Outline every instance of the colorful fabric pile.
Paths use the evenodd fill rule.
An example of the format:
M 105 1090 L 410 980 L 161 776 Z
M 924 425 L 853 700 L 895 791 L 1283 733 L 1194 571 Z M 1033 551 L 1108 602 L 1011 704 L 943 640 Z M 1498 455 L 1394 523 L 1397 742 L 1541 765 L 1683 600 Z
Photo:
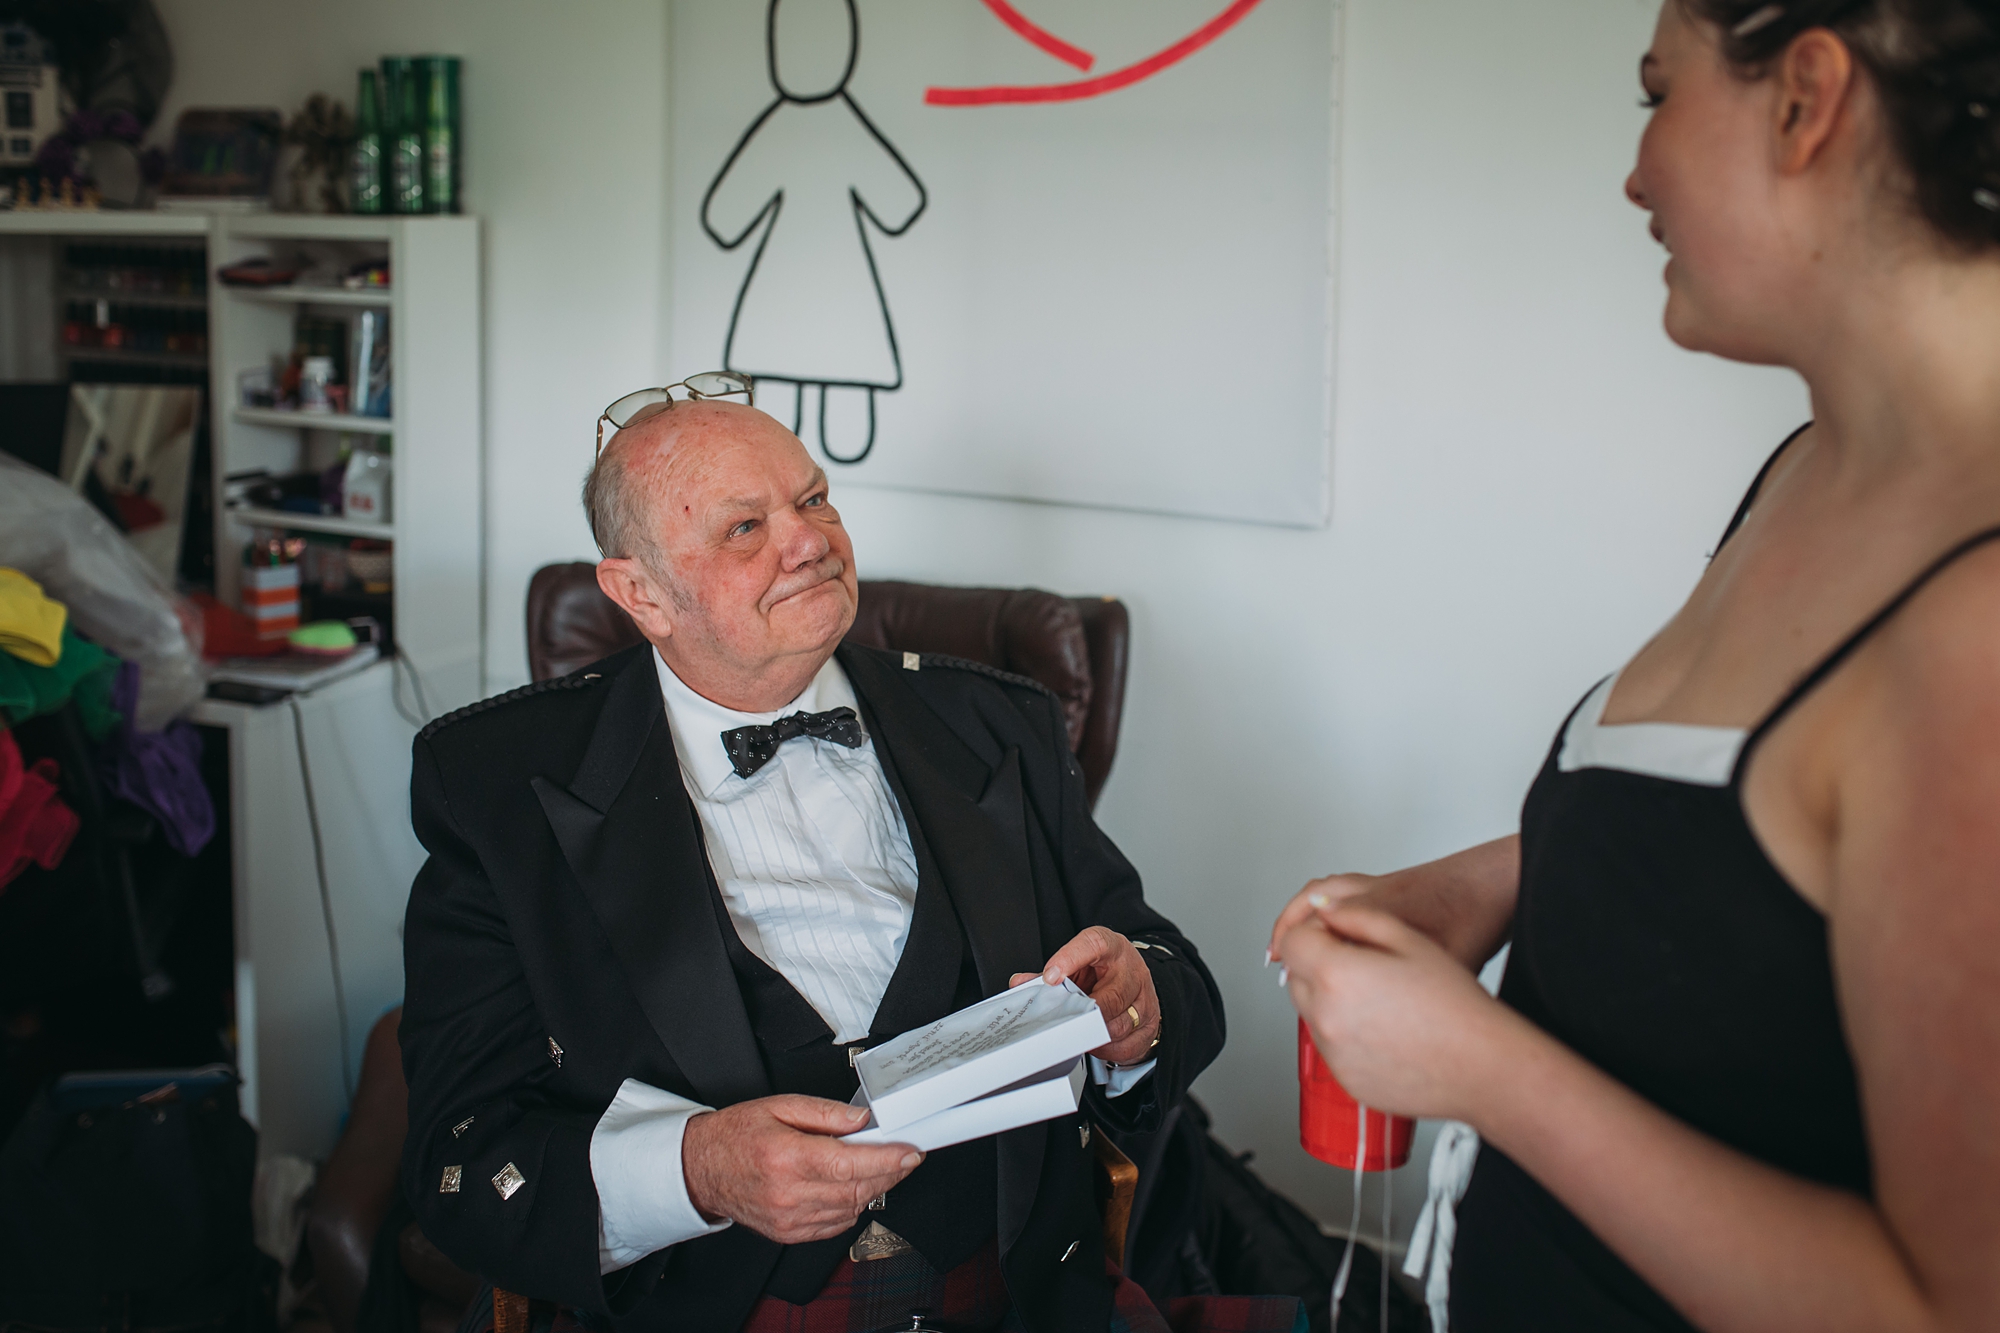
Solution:
M 117 734 L 103 747 L 99 771 L 110 793 L 139 807 L 155 817 L 168 844 L 183 855 L 193 856 L 213 837 L 217 820 L 212 799 L 200 776 L 202 741 L 194 726 L 179 720 L 158 733 L 139 732 L 130 720 L 139 685 L 139 672 L 135 663 L 120 665 L 113 693 L 113 705 L 122 717 Z
M 13 655 L 11 649 L 0 653 L 0 712 L 9 726 L 58 710 L 74 698 L 85 730 L 92 740 L 100 740 L 112 732 L 121 720 L 110 700 L 120 661 L 65 626 L 60 636 L 60 653 L 53 665 L 39 666 Z
M 26 768 L 11 732 L 0 730 L 0 891 L 33 864 L 52 870 L 60 863 L 78 829 L 80 820 L 57 795 L 58 767 L 53 759 L 40 759 L 32 768 Z
M 78 639 L 67 627 L 67 609 L 44 595 L 39 585 L 18 571 L 0 567 L 0 721 L 15 722 L 61 706 L 74 694 L 80 681 L 104 676 L 105 689 L 99 698 L 108 704 L 110 680 L 100 651 Z M 27 768 L 11 731 L 0 730 L 0 890 L 34 864 L 52 870 L 59 864 L 79 828 L 79 819 L 57 795 L 61 772 L 53 759 L 42 759 Z
M 54 667 L 59 657 L 68 613 L 63 605 L 45 596 L 40 586 L 18 570 L 0 567 L 0 649 L 35 666 Z
M 107 792 L 144 810 L 157 821 L 169 845 L 184 855 L 194 855 L 214 836 L 215 806 L 200 776 L 200 734 L 184 720 L 152 733 L 134 726 L 139 670 L 77 634 L 68 622 L 67 609 L 19 570 L 0 567 L 0 889 L 34 864 L 54 870 L 78 831 L 79 817 L 60 799 L 61 771 L 52 758 L 26 766 L 10 727 L 72 704 L 87 738 L 98 743 L 97 766 Z

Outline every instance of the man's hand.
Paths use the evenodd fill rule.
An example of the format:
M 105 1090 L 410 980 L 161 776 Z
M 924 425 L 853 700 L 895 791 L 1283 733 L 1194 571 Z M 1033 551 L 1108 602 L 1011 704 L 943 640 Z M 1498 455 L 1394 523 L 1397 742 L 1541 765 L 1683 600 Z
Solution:
M 798 1244 L 837 1236 L 852 1226 L 868 1203 L 907 1177 L 925 1155 L 905 1145 L 847 1146 L 834 1137 L 859 1130 L 868 1118 L 867 1110 L 810 1096 L 780 1094 L 693 1116 L 686 1126 L 682 1145 L 684 1178 L 689 1200 L 708 1221 L 731 1220 L 782 1244 Z
M 1161 1030 L 1161 1009 L 1150 970 L 1130 940 L 1103 926 L 1087 927 L 1051 957 L 1041 974 L 1019 973 L 1010 978 L 1010 987 L 1038 979 L 1052 986 L 1070 978 L 1098 1004 L 1113 1040 L 1088 1053 L 1115 1065 L 1132 1065 L 1145 1059 Z

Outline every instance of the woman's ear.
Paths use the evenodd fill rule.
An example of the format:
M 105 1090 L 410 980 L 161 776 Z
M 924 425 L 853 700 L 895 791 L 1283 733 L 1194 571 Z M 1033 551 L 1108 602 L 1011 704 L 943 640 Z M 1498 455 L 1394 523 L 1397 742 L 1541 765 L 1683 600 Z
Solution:
M 1805 171 L 1817 160 L 1842 123 L 1856 79 L 1855 59 L 1844 41 L 1826 28 L 1813 28 L 1796 37 L 1779 58 L 1773 77 L 1778 96 L 1775 112 L 1774 141 L 1776 164 L 1781 174 L 1796 175 Z
M 627 557 L 601 559 L 596 568 L 596 577 L 601 590 L 629 614 L 646 638 L 657 644 L 672 636 L 673 626 L 669 600 L 650 569 L 640 560 Z

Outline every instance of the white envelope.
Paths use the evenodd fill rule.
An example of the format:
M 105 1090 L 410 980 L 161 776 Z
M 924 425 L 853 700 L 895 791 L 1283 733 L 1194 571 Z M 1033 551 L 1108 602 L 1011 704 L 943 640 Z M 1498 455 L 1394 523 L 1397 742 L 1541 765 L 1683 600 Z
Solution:
M 860 1054 L 854 1061 L 862 1091 L 879 1127 L 894 1131 L 945 1110 L 1035 1078 L 1109 1042 L 1109 1034 L 1096 1004 L 1069 980 L 1052 987 L 1037 979 L 1000 993 Z
M 926 1152 L 1076 1112 L 1080 1102 L 1085 1079 L 1084 1061 L 1079 1057 L 980 1098 L 954 1106 L 893 1130 L 881 1129 L 872 1117 L 868 1127 L 843 1137 L 843 1142 L 859 1144 L 907 1144 Z M 858 1091 L 852 1103 L 865 1105 L 865 1093 Z

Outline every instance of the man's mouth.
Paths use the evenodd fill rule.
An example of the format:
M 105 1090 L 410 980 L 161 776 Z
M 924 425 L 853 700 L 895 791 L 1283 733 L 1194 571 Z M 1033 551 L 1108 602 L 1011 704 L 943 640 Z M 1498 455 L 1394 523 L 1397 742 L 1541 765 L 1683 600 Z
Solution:
M 768 605 L 774 607 L 781 603 L 839 578 L 844 571 L 844 565 L 838 558 L 830 557 L 809 571 L 802 571 L 790 585 L 782 586 L 771 599 Z

